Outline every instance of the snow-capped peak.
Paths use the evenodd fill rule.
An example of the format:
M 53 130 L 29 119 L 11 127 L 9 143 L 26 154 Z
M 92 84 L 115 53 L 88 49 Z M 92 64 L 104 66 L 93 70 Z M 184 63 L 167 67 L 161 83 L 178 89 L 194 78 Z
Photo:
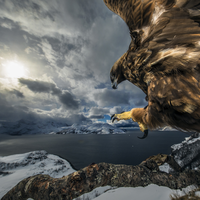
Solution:
M 123 134 L 124 132 L 124 131 L 118 128 L 113 126 L 106 123 L 90 123 L 86 124 L 74 124 L 71 126 L 66 127 L 66 128 L 61 131 L 57 132 L 57 134 Z
M 20 181 L 27 177 L 32 176 L 38 174 L 47 174 L 55 178 L 59 178 L 63 176 L 69 175 L 71 173 L 75 172 L 75 171 L 67 161 L 57 156 L 50 154 L 49 154 L 45 151 L 34 151 L 28 153 L 12 155 L 10 156 L 0 157 L 0 198 L 9 190 Z

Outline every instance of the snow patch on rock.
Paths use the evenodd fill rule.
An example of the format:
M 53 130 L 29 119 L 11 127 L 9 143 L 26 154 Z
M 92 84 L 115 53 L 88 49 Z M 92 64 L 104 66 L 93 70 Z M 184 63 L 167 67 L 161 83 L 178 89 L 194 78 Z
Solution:
M 179 164 L 181 168 L 198 169 L 200 169 L 200 137 L 195 138 L 191 137 L 187 137 L 183 142 L 179 144 L 175 144 L 171 146 L 172 154 L 172 155 L 177 163 Z
M 34 151 L 29 153 L 12 155 L 10 156 L 0 157 L 0 198 L 20 181 L 27 177 L 32 176 L 38 174 L 47 174 L 55 178 L 59 178 L 63 176 L 69 175 L 75 171 L 67 161 L 57 156 L 50 154 L 49 154 L 45 151 Z
M 164 164 L 159 166 L 159 170 L 166 173 L 170 173 L 174 171 L 170 166 L 168 163 L 164 163 Z

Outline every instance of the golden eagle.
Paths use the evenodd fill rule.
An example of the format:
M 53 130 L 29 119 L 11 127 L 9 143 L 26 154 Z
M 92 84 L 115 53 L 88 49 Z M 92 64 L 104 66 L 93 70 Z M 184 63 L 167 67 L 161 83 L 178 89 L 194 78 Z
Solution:
M 125 80 L 127 80 L 139 87 L 145 93 L 148 104 L 145 108 L 134 108 L 130 111 L 119 114 L 116 114 L 111 117 L 112 121 L 116 120 L 129 119 L 131 118 L 139 124 L 140 130 L 144 132 L 144 136 L 140 138 L 145 138 L 148 133 L 148 129 L 155 129 L 166 126 L 170 126 L 179 130 L 200 132 L 200 9 L 200 0 L 104 0 L 104 2 L 109 9 L 120 16 L 124 20 L 128 26 L 130 31 L 131 41 L 128 50 L 113 66 L 110 73 L 110 78 L 112 83 L 112 87 L 116 89 L 118 84 Z

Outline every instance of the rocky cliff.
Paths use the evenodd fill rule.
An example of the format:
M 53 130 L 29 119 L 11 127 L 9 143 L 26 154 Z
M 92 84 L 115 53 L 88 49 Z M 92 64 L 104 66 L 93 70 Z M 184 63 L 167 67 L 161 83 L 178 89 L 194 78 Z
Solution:
M 129 187 L 146 186 L 150 184 L 155 184 L 161 186 L 166 186 L 172 189 L 180 189 L 192 185 L 200 186 L 199 153 L 199 145 L 200 137 L 196 138 L 189 137 L 180 144 L 173 145 L 171 155 L 166 155 L 160 154 L 149 158 L 137 166 L 123 165 L 117 165 L 105 163 L 101 163 L 97 164 L 93 163 L 85 168 L 63 177 L 55 179 L 47 175 L 38 175 L 32 176 L 21 181 L 4 196 L 1 200 L 25 200 L 28 198 L 48 200 L 66 199 L 68 200 L 73 199 L 98 187 L 107 185 L 119 187 Z

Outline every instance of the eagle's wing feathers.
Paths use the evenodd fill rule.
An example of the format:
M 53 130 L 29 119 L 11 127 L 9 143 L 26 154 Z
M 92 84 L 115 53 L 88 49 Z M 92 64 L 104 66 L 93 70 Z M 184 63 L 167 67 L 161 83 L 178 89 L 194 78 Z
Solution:
M 159 20 L 156 24 L 151 26 L 148 36 L 145 41 L 141 45 L 141 49 L 147 48 L 146 49 L 152 52 L 152 54 L 148 61 L 147 65 L 142 68 L 148 76 L 148 72 L 154 73 L 154 75 L 162 75 L 179 72 L 186 73 L 195 73 L 199 74 L 198 70 L 194 71 L 200 63 L 200 29 L 199 24 L 196 20 L 200 20 L 200 10 L 198 16 L 196 15 L 195 21 L 188 12 L 180 10 L 179 8 L 172 8 L 171 10 L 166 12 L 161 15 Z
M 144 119 L 150 128 L 157 128 L 167 124 L 171 126 L 185 130 L 200 131 L 200 41 L 200 0 L 104 0 L 107 6 L 124 20 L 128 26 L 132 35 L 132 40 L 128 50 L 121 58 L 123 64 L 124 74 L 128 80 L 143 90 L 147 95 L 148 105 Z
M 132 75 L 133 79 L 138 78 L 136 85 L 139 87 L 147 94 L 147 89 L 141 79 L 148 85 L 154 76 L 162 76 L 179 73 L 195 73 L 195 78 L 199 81 L 198 76 L 200 72 L 196 69 L 197 64 L 200 64 L 200 30 L 199 23 L 192 19 L 191 18 L 190 14 L 185 11 L 182 11 L 178 8 L 172 8 L 172 9 L 163 13 L 155 24 L 151 24 L 148 31 L 147 36 L 141 43 L 139 47 L 135 51 L 129 47 L 126 58 L 128 66 Z M 200 11 L 199 13 L 199 18 L 195 17 L 200 20 Z M 135 85 L 134 80 L 132 81 Z
M 154 14 L 158 14 L 156 13 L 161 7 L 164 9 L 169 9 L 175 5 L 175 0 L 153 0 L 155 1 L 149 0 L 104 0 L 104 2 L 109 9 L 120 16 L 126 23 L 131 31 L 133 30 L 140 29 L 151 24 L 153 17 Z
M 186 11 L 179 8 L 172 8 L 172 9 L 162 14 L 157 24 L 153 25 L 150 30 L 148 36 L 141 46 L 146 46 L 148 51 L 152 51 L 152 55 L 147 64 L 143 69 L 145 74 L 144 80 L 148 85 L 148 98 L 150 103 L 149 107 L 148 114 L 150 120 L 148 121 L 149 127 L 153 128 L 162 127 L 164 123 L 174 127 L 174 128 L 189 131 L 200 131 L 199 121 L 200 115 L 200 39 L 200 26 L 199 28 L 200 15 L 200 11 L 195 11 L 195 18 L 191 11 Z
M 200 9 L 200 2 L 197 0 L 176 0 L 176 6 L 181 8 L 192 9 Z
M 200 19 L 200 12 L 196 11 L 196 15 L 198 13 L 195 17 L 191 16 L 187 11 L 181 10 L 178 8 L 172 8 L 172 9 L 162 14 L 156 24 L 151 25 L 147 35 L 148 35 L 146 39 L 144 41 L 142 45 L 143 45 L 147 42 L 153 42 L 155 47 L 159 44 L 165 45 L 164 48 L 172 48 L 176 46 L 177 45 L 190 45 L 190 47 L 192 43 L 194 46 L 198 40 L 199 42 L 200 36 L 200 29 L 199 25 Z M 153 47 L 149 47 L 150 49 Z

